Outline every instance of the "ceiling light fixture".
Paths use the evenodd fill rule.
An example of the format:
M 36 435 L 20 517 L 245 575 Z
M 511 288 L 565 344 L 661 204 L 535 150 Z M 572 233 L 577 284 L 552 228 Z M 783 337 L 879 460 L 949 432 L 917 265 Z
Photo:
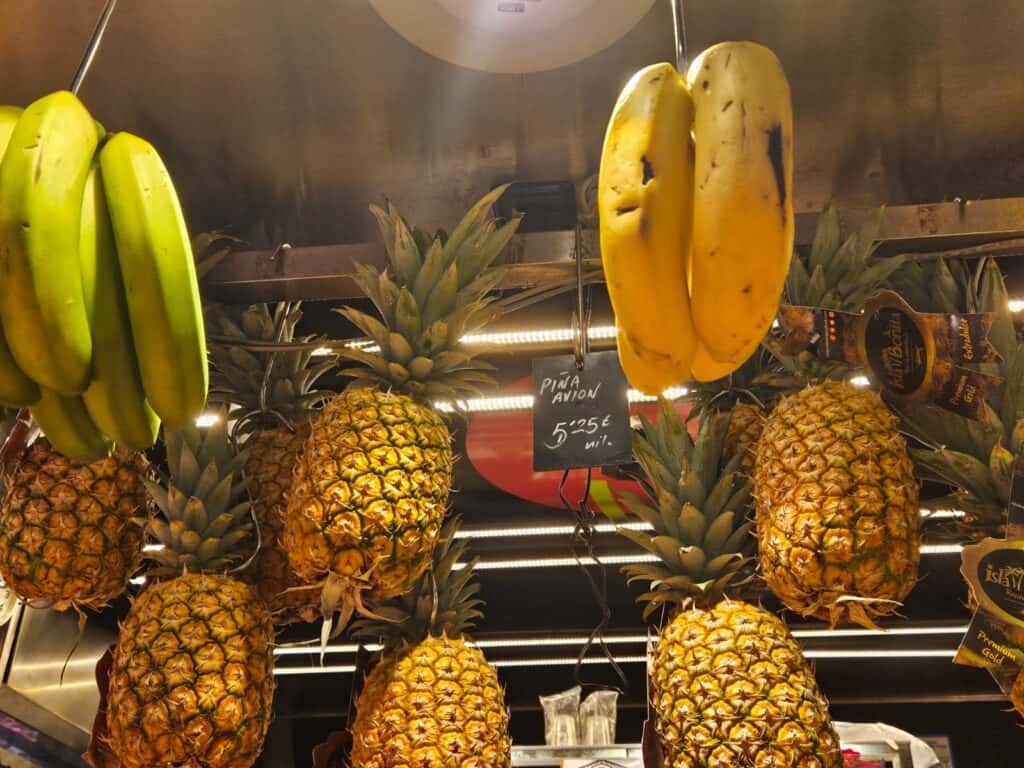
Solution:
M 219 414 L 212 412 L 205 412 L 207 413 L 202 413 L 196 418 L 195 423 L 196 427 L 201 428 L 208 428 L 219 422 Z

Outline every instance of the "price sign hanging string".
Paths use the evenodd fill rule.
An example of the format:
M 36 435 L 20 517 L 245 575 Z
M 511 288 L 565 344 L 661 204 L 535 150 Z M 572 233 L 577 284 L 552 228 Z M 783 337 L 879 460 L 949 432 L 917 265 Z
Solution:
M 588 683 L 582 680 L 582 668 L 591 648 L 597 644 L 623 686 L 615 689 L 624 694 L 629 690 L 628 679 L 607 645 L 605 637 L 611 618 L 611 609 L 609 605 L 607 569 L 594 550 L 594 514 L 588 505 L 592 478 L 592 468 L 587 467 L 584 489 L 580 499 L 572 502 L 566 495 L 566 486 L 571 470 L 564 470 L 559 485 L 559 496 L 564 506 L 575 517 L 575 524 L 571 537 L 571 550 L 577 565 L 586 578 L 600 613 L 600 619 L 579 652 L 574 670 L 574 680 L 583 688 L 609 688 L 605 685 Z M 576 305 L 572 313 L 573 351 L 577 370 L 583 371 L 589 347 L 588 329 L 592 310 L 591 289 L 584 284 L 581 223 L 577 221 L 574 240 L 574 257 L 576 269 Z

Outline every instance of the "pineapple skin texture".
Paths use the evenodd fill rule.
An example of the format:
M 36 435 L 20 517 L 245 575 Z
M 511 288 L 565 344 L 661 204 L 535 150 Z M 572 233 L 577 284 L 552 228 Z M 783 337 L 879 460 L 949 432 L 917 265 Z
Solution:
M 149 504 L 143 478 L 149 475 L 149 466 L 143 455 L 119 449 L 109 458 L 89 463 L 78 463 L 55 451 L 44 437 L 39 439 L 29 448 L 10 479 L 0 512 L 0 575 L 21 599 L 56 610 L 99 608 L 122 593 L 141 560 L 143 531 L 134 518 L 145 518 Z
M 272 646 L 273 628 L 269 613 L 250 587 L 237 579 L 219 575 L 191 574 L 151 585 L 135 601 L 121 628 L 114 654 L 108 693 L 108 720 L 111 748 L 125 768 L 250 768 L 259 756 L 270 721 L 274 687 Z
M 292 568 L 303 582 L 320 582 L 330 574 L 364 584 L 366 593 L 378 600 L 405 594 L 430 564 L 431 553 L 437 541 L 451 486 L 453 460 L 449 430 L 435 412 L 405 395 L 360 386 L 346 391 L 329 402 L 313 422 L 310 436 L 298 462 L 287 505 L 283 541 Z
M 709 610 L 693 609 L 681 612 L 663 629 L 654 653 L 651 677 L 652 703 L 656 712 L 656 726 L 666 756 L 666 768 L 841 768 L 843 763 L 838 738 L 828 714 L 828 705 L 799 646 L 780 619 L 762 609 L 746 603 L 725 600 Z
M 918 491 L 905 441 L 897 429 L 897 421 L 876 393 L 841 382 L 824 382 L 781 400 L 767 421 L 759 443 L 754 478 L 760 565 L 769 587 L 791 610 L 836 624 L 851 622 L 871 627 L 876 617 L 894 613 L 917 581 L 921 538 Z M 863 599 L 840 602 L 845 595 Z
M 293 571 L 282 543 L 285 495 L 290 488 L 297 459 L 309 436 L 310 428 L 309 423 L 298 426 L 294 431 L 285 428 L 255 431 L 244 444 L 251 452 L 245 468 L 249 488 L 261 528 L 261 549 L 252 568 L 246 570 L 246 579 L 256 587 L 261 598 L 269 605 L 274 623 L 280 626 L 300 622 L 314 622 L 321 615 L 319 590 L 314 588 L 302 589 L 307 585 Z
M 740 469 L 746 475 L 752 474 L 755 462 L 757 445 L 764 427 L 765 417 L 763 409 L 752 403 L 738 403 L 731 411 L 731 416 L 723 444 L 722 465 L 725 466 L 735 455 L 742 454 Z
M 495 669 L 488 664 L 482 652 L 459 639 L 430 637 L 418 644 L 398 651 L 382 660 L 369 675 L 357 702 L 357 713 L 353 726 L 351 768 L 511 768 L 511 743 L 509 733 L 509 714 Z

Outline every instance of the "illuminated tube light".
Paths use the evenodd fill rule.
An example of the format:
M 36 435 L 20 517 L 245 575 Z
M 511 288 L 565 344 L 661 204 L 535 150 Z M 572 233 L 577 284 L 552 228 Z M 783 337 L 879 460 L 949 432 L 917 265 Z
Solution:
M 521 527 L 495 528 L 465 528 L 457 532 L 455 539 L 522 539 L 548 537 L 571 536 L 575 530 L 574 525 L 530 525 Z M 625 528 L 629 530 L 653 530 L 654 526 L 647 522 L 625 522 L 623 523 L 599 523 L 593 526 L 595 534 L 614 534 L 618 528 Z M 962 545 L 954 544 L 930 544 L 922 547 L 922 554 L 948 554 L 961 551 Z M 957 510 L 922 510 L 920 514 L 930 520 L 948 519 L 962 517 L 964 513 Z
M 1024 299 L 1012 299 L 1008 301 L 1008 307 L 1009 311 L 1014 313 L 1021 312 L 1024 308 Z
M 826 639 L 895 636 L 962 636 L 968 629 L 967 625 L 948 626 L 896 627 L 885 630 L 876 630 L 861 628 L 829 629 L 825 627 L 818 629 L 797 629 L 790 631 L 794 637 L 804 639 Z M 483 650 L 583 646 L 588 640 L 587 636 L 558 636 L 491 638 L 473 641 L 469 644 Z M 604 642 L 609 645 L 637 645 L 644 644 L 657 637 L 640 634 L 613 634 L 604 636 Z M 275 648 L 273 652 L 275 656 L 291 656 L 319 654 L 319 644 L 312 643 L 304 646 L 287 646 Z M 351 643 L 338 645 L 327 645 L 324 650 L 326 654 L 355 654 L 359 647 Z M 362 647 L 371 654 L 383 650 L 380 644 L 368 644 Z
M 804 657 L 810 659 L 837 659 L 842 660 L 889 659 L 920 660 L 940 658 L 951 659 L 956 656 L 956 650 L 922 650 L 804 650 Z M 567 657 L 489 660 L 492 666 L 500 668 L 558 666 L 574 666 L 578 663 L 593 665 L 610 663 L 603 657 L 588 657 L 580 661 L 575 657 Z M 355 672 L 355 665 L 333 665 L 327 666 L 275 668 L 274 674 L 279 676 L 313 674 L 350 674 Z M 619 665 L 646 664 L 648 660 L 646 655 L 617 656 L 615 660 Z
M 156 543 L 154 544 L 148 544 L 144 545 L 142 549 L 143 553 L 150 553 L 163 551 L 166 549 L 165 545 Z
M 573 567 L 578 564 L 576 559 L 571 557 L 554 557 L 550 558 L 533 558 L 481 561 L 475 565 L 475 571 L 495 570 Z M 654 563 L 659 563 L 662 559 L 650 554 L 621 554 L 615 555 L 600 556 L 600 562 L 605 565 L 624 565 Z M 963 548 L 962 544 L 934 544 L 921 546 L 920 551 L 922 555 L 960 554 Z M 596 564 L 592 558 L 581 558 L 580 562 L 586 565 Z M 461 569 L 465 567 L 465 563 L 456 563 L 453 569 Z
M 203 428 L 210 427 L 219 422 L 219 415 L 216 413 L 202 413 L 196 418 L 195 423 L 196 427 Z
M 133 585 L 139 586 L 143 585 L 147 582 L 147 578 L 144 576 L 137 576 L 129 579 L 129 583 Z
M 850 378 L 849 381 L 850 384 L 857 387 L 866 387 L 870 385 L 870 381 L 867 376 L 859 375 Z
M 460 339 L 460 344 L 471 345 L 488 344 L 502 346 L 523 346 L 572 341 L 574 331 L 570 328 L 552 328 L 548 329 L 465 334 Z M 615 339 L 617 331 L 615 326 L 595 326 L 588 329 L 587 338 L 592 341 Z M 380 351 L 380 347 L 369 339 L 358 339 L 345 342 L 344 346 L 373 353 Z M 312 356 L 326 356 L 332 353 L 332 349 L 328 347 L 318 347 L 311 352 Z
M 471 413 L 484 412 L 525 411 L 533 409 L 534 398 L 531 394 L 475 398 L 456 401 L 454 405 L 446 401 L 435 401 L 433 405 L 438 410 L 444 412 L 454 412 L 457 405 L 459 410 Z M 638 390 L 630 389 L 628 393 L 628 399 L 631 404 L 655 402 L 657 398 L 643 393 Z M 685 387 L 671 387 L 662 394 L 667 400 L 675 400 L 686 395 L 689 390 Z

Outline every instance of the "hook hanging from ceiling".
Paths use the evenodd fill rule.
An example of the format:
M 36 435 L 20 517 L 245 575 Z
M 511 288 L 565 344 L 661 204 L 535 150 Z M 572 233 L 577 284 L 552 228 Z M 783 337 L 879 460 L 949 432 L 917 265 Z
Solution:
M 683 0 L 669 0 L 672 9 L 675 43 L 676 63 L 678 72 L 685 73 L 688 64 L 687 57 L 686 31 L 683 4 Z
M 83 81 L 89 70 L 109 23 L 111 17 L 117 4 L 117 0 L 107 0 L 81 59 L 71 84 L 70 91 L 77 95 Z

